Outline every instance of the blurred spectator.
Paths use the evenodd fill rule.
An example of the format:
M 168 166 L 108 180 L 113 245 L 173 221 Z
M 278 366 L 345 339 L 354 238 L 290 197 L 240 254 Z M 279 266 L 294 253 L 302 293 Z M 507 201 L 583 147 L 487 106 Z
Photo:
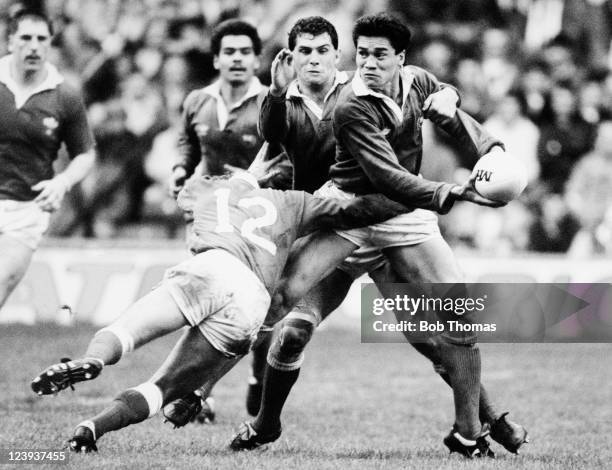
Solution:
M 560 34 L 562 30 L 564 0 L 534 0 L 530 2 L 527 14 L 524 43 L 527 51 L 533 51 L 537 50 Z
M 539 187 L 531 194 L 532 202 L 530 209 L 534 218 L 534 222 L 530 229 L 529 236 L 529 249 L 535 251 L 564 253 L 568 250 L 575 235 L 579 229 L 579 224 L 569 211 L 561 195 L 547 192 L 543 187 Z
M 603 114 L 607 114 L 611 109 L 612 103 L 607 103 L 603 84 L 608 71 L 598 70 L 593 70 L 588 73 L 580 89 L 579 101 L 580 105 L 579 111 L 582 118 L 591 124 L 598 124 Z
M 538 148 L 538 156 L 541 167 L 541 178 L 544 185 L 555 194 L 561 192 L 572 168 L 577 160 L 592 148 L 595 126 L 586 122 L 579 114 L 575 90 L 569 83 L 558 83 L 553 86 L 550 93 L 549 112 L 550 120 L 543 123 L 540 128 L 541 132 Z
M 450 82 L 454 67 L 453 49 L 448 41 L 441 37 L 433 39 L 424 45 L 421 53 L 422 59 L 421 61 L 424 68 L 432 73 L 442 82 Z
M 490 98 L 496 101 L 505 95 L 511 88 L 518 77 L 519 70 L 515 60 L 511 58 L 510 39 L 508 32 L 501 29 L 492 28 L 485 31 L 482 36 L 482 69 L 487 91 Z
M 540 133 L 535 124 L 525 117 L 526 101 L 522 93 L 517 90 L 512 90 L 500 101 L 493 115 L 484 123 L 484 127 L 493 135 L 505 142 L 507 152 L 522 162 L 527 170 L 528 183 L 532 184 L 538 177 L 540 172 L 540 166 L 537 156 L 537 149 Z
M 550 77 L 553 82 L 566 82 L 574 86 L 578 85 L 582 77 L 582 71 L 575 62 L 574 53 L 575 44 L 565 35 L 559 35 L 545 46 L 542 52 L 542 57 L 548 68 Z
M 451 83 L 455 83 L 461 94 L 461 108 L 478 120 L 481 121 L 489 114 L 490 100 L 487 94 L 485 81 L 483 75 L 481 65 L 477 60 L 469 58 L 464 58 L 458 62 L 455 78 Z
M 526 116 L 538 125 L 550 117 L 544 115 L 546 111 L 545 107 L 552 84 L 548 65 L 542 60 L 535 59 L 530 61 L 525 65 L 523 73 L 519 81 L 519 85 L 525 97 L 526 103 Z
M 565 191 L 565 196 L 570 213 L 577 219 L 580 225 L 580 229 L 570 248 L 571 255 L 584 257 L 590 255 L 605 253 L 612 254 L 612 239 L 610 230 L 612 229 L 612 121 L 605 121 L 600 124 L 594 150 L 589 154 L 583 157 L 572 172 Z

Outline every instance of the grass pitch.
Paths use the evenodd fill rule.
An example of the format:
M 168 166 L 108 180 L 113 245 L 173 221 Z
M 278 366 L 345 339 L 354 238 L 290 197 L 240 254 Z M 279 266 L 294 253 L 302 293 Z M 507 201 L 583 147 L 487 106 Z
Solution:
M 483 345 L 483 379 L 500 410 L 511 410 L 511 417 L 527 426 L 533 441 L 516 457 L 493 443 L 498 459 L 469 462 L 456 455 L 449 456 L 441 440 L 452 424 L 453 408 L 450 390 L 433 372 L 427 361 L 405 344 L 360 344 L 358 330 L 331 326 L 318 333 L 309 348 L 301 376 L 285 409 L 283 436 L 267 449 L 235 454 L 225 448 L 234 429 L 246 416 L 244 401 L 249 363 L 245 360 L 220 382 L 215 391 L 219 421 L 213 426 L 190 425 L 175 431 L 159 417 L 104 436 L 99 442 L 99 454 L 71 455 L 69 468 L 274 469 L 357 469 L 372 468 L 433 469 L 547 469 L 612 468 L 612 368 L 610 364 L 612 345 L 602 344 Z M 67 328 L 50 325 L 32 327 L 0 325 L 0 374 L 3 394 L 0 403 L 0 449 L 60 449 L 78 422 L 99 412 L 119 391 L 146 380 L 166 356 L 178 335 L 159 340 L 126 357 L 120 364 L 106 369 L 96 381 L 77 385 L 74 393 L 68 389 L 55 397 L 38 398 L 30 390 L 30 380 L 45 367 L 65 356 L 76 357 L 81 354 L 95 330 L 88 326 Z

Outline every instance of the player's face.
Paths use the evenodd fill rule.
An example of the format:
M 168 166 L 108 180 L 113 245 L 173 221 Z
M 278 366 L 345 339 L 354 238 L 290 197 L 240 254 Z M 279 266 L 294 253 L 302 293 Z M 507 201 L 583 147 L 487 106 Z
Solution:
M 219 54 L 214 57 L 214 66 L 220 73 L 220 79 L 229 83 L 234 86 L 239 86 L 250 81 L 259 66 L 259 58 L 255 54 L 252 40 L 247 35 L 226 35 L 221 40 L 220 49 Z
M 47 59 L 51 45 L 51 35 L 47 25 L 44 21 L 28 18 L 24 18 L 19 24 L 16 32 L 9 38 L 9 50 L 14 56 L 18 72 L 24 74 L 29 74 L 41 71 Z
M 403 51 L 397 53 L 387 38 L 381 37 L 372 37 L 360 36 L 357 41 L 356 52 L 356 63 L 360 76 L 366 85 L 373 90 L 380 91 L 390 84 L 403 65 L 405 56 Z
M 296 39 L 296 45 L 292 52 L 293 56 L 293 62 L 299 82 L 307 86 L 321 86 L 333 81 L 336 71 L 339 54 L 338 50 L 334 48 L 329 34 L 325 33 L 315 36 L 311 34 L 304 33 L 298 35 Z

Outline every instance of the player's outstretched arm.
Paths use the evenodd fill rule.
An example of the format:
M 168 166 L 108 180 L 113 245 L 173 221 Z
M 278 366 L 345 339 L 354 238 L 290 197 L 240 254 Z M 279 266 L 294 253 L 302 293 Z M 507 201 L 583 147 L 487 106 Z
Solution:
M 427 180 L 411 173 L 401 166 L 393 149 L 381 131 L 372 122 L 362 119 L 354 119 L 350 117 L 343 122 L 337 118 L 337 109 L 334 121 L 338 141 L 359 163 L 370 182 L 377 191 L 391 199 L 413 208 L 422 208 L 435 211 L 442 214 L 447 213 L 455 200 L 450 191 L 453 185 L 448 183 L 436 182 Z
M 324 229 L 348 229 L 361 227 L 379 223 L 411 210 L 411 209 L 381 194 L 372 194 L 358 197 L 348 200 L 343 200 L 331 198 L 321 198 L 305 193 L 305 197 L 303 214 L 299 232 L 299 236 L 303 236 L 314 231 Z

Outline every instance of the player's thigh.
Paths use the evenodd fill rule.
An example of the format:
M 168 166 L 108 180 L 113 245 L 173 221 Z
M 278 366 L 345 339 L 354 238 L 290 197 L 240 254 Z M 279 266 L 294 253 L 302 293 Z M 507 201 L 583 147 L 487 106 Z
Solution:
M 160 285 L 137 301 L 124 312 L 113 322 L 113 326 L 123 329 L 129 332 L 134 339 L 135 346 L 139 346 L 147 342 L 176 330 L 188 324 L 177 303 L 164 285 Z
M 283 273 L 279 287 L 283 302 L 283 307 L 290 309 L 318 283 L 334 271 L 339 264 L 356 249 L 356 245 L 333 232 L 317 232 L 294 248 Z
M 12 290 L 23 277 L 30 263 L 34 250 L 25 244 L 13 237 L 5 234 L 0 234 L 0 304 Z
M 460 269 L 454 254 L 444 239 L 438 234 L 421 243 L 413 245 L 389 247 L 383 250 L 390 262 L 393 269 L 404 282 L 449 283 L 463 282 L 463 274 Z
M 197 327 L 187 328 L 165 361 L 150 380 L 161 388 L 164 398 L 164 404 L 181 397 L 206 383 L 212 386 L 239 361 L 242 356 L 229 357 L 223 354 L 210 344 Z

